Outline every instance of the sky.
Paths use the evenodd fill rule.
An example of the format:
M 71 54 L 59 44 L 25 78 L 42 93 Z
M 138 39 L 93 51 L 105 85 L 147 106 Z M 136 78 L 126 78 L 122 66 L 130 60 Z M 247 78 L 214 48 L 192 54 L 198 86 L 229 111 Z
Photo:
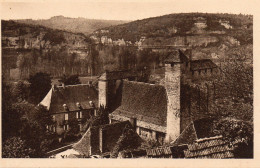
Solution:
M 214 13 L 252 14 L 256 12 L 257 8 L 255 3 L 250 3 L 248 1 L 232 0 L 94 0 L 62 0 L 37 0 L 1 0 L 1 19 L 48 19 L 53 16 L 61 15 L 74 18 L 81 17 L 92 19 L 121 20 L 135 20 L 163 15 L 167 14 L 176 13 L 201 12 Z M 254 2 L 258 1 L 250 1 Z

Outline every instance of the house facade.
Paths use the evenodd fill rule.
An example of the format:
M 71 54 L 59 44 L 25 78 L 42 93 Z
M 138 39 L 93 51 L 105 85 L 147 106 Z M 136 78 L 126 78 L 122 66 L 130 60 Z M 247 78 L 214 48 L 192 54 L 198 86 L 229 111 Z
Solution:
M 94 86 L 87 84 L 79 84 L 77 85 L 57 86 L 53 85 L 53 86 L 50 90 L 46 96 L 40 103 L 40 105 L 44 106 L 52 117 L 55 124 L 53 125 L 49 125 L 48 128 L 49 131 L 58 132 L 56 133 L 60 135 L 65 132 L 69 130 L 72 124 L 78 124 L 78 130 L 82 130 L 82 126 L 91 116 L 95 115 L 96 107 L 98 103 L 98 93 Z

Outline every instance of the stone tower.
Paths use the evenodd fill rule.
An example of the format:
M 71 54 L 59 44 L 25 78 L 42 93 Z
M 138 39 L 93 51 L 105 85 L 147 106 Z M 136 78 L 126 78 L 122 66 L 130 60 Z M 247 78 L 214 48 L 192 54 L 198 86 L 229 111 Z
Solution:
M 165 141 L 167 142 L 171 142 L 175 140 L 180 134 L 180 97 L 181 77 L 181 69 L 182 63 L 181 56 L 179 51 L 178 51 L 171 53 L 171 54 L 165 61 L 165 86 L 168 100 L 167 101 L 167 122 L 166 137 Z

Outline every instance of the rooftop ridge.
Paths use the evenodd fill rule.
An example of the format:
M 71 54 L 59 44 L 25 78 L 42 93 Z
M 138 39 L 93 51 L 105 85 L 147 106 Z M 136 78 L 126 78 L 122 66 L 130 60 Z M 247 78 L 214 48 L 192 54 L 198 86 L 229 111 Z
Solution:
M 212 137 L 202 138 L 195 141 L 197 142 L 204 142 L 205 141 L 219 139 L 224 137 L 220 135 L 221 136 L 216 136 Z
M 71 87 L 82 86 L 94 86 L 90 84 L 76 84 L 74 85 L 65 85 L 64 87 Z M 64 86 L 57 86 L 57 88 L 64 88 L 62 87 Z
M 166 88 L 164 86 L 157 84 L 148 83 L 144 82 L 134 81 L 124 80 L 124 82 L 136 84 L 140 84 L 150 86 L 161 87 Z

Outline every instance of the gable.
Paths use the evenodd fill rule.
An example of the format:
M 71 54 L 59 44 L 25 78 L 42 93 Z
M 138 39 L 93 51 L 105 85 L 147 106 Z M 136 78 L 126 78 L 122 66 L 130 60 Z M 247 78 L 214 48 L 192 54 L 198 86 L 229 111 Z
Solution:
M 83 109 L 87 109 L 91 108 L 89 101 L 92 101 L 96 106 L 98 103 L 98 93 L 96 89 L 92 86 L 88 85 L 80 84 L 78 85 L 68 85 L 64 87 L 61 86 L 57 87 L 53 87 L 46 96 L 40 104 L 44 106 L 52 113 L 65 112 L 63 105 L 64 104 L 66 104 L 70 112 L 71 111 L 75 111 L 79 110 L 79 109 L 76 104 L 78 101 Z

